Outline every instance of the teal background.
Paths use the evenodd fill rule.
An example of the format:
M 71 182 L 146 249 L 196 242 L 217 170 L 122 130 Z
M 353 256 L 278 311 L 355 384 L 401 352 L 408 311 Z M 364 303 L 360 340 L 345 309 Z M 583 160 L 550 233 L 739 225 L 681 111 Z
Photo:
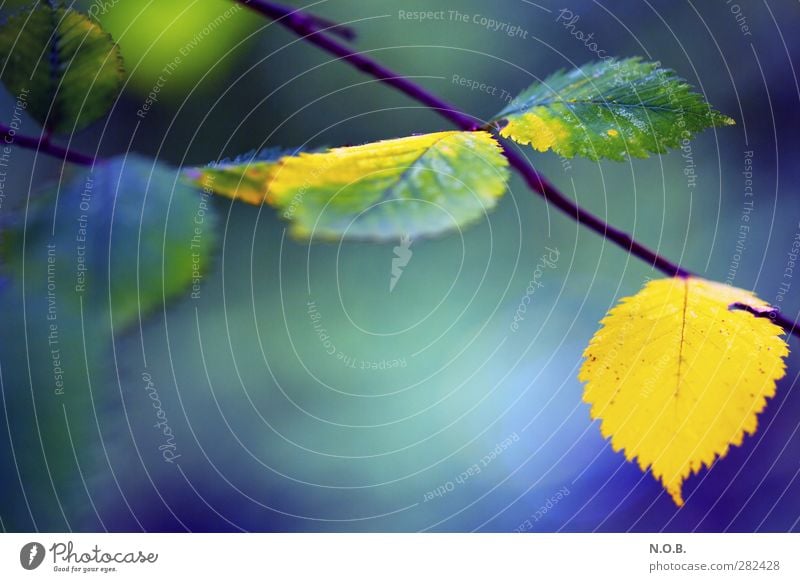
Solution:
M 514 177 L 498 208 L 483 222 L 443 238 L 412 241 L 413 256 L 392 293 L 388 292 L 394 245 L 301 243 L 290 239 L 273 211 L 215 199 L 219 242 L 199 298 L 182 297 L 120 330 L 102 305 L 63 300 L 58 310 L 67 390 L 55 397 L 48 359 L 43 246 L 26 246 L 26 273 L 3 282 L 0 357 L 2 400 L 0 520 L 8 531 L 474 531 L 797 531 L 800 514 L 800 398 L 795 387 L 800 366 L 793 338 L 786 376 L 761 419 L 759 432 L 713 467 L 686 481 L 687 505 L 678 511 L 654 480 L 611 450 L 590 418 L 577 377 L 582 351 L 608 308 L 658 273 L 550 207 Z M 737 126 L 705 132 L 691 143 L 697 187 L 689 188 L 681 152 L 628 163 L 569 160 L 521 149 L 536 167 L 581 204 L 694 272 L 724 282 L 736 252 L 744 198 L 744 151 L 753 151 L 754 210 L 733 283 L 776 303 L 791 245 L 800 230 L 797 152 L 796 2 L 740 3 L 752 35 L 743 35 L 728 3 L 573 1 L 568 8 L 607 54 L 659 60 L 694 84 L 717 109 L 737 119 Z M 153 45 L 117 23 L 166 31 L 164 37 L 196 34 L 230 3 L 171 3 L 209 11 L 206 19 L 159 19 L 157 10 L 134 19 L 147 3 L 120 0 L 115 38 L 123 48 L 131 81 L 108 119 L 73 137 L 69 147 L 110 156 L 138 152 L 174 166 L 203 163 L 264 146 L 343 145 L 450 128 L 446 120 L 252 14 L 241 11 L 223 25 L 236 30 L 211 34 L 201 44 L 203 61 L 167 84 L 157 105 L 143 120 L 135 115 L 157 78 L 158 62 L 138 69 L 138 59 Z M 453 84 L 453 75 L 475 79 L 514 94 L 558 68 L 577 66 L 596 57 L 557 20 L 560 2 L 409 2 L 328 0 L 312 10 L 358 29 L 356 47 L 475 115 L 488 117 L 506 105 L 500 97 Z M 62 174 L 59 162 L 15 148 L 5 195 L 22 200 Z M 398 10 L 441 10 L 481 15 L 522 27 L 528 38 L 511 37 L 470 22 L 399 20 Z M 166 463 L 143 373 L 151 377 L 172 431 L 178 459 Z M 558 249 L 556 266 L 546 268 L 516 333 L 509 326 L 545 249 Z M 361 362 L 403 361 L 406 365 L 383 369 L 352 368 L 328 352 L 307 311 L 312 300 L 335 351 Z M 793 319 L 800 306 L 795 282 L 778 306 Z M 14 99 L 1 93 L 0 119 L 9 119 Z M 24 133 L 38 133 L 34 120 L 24 121 Z M 159 48 L 165 65 L 175 47 Z M 137 256 L 114 257 L 136 267 Z M 109 266 L 100 259 L 93 272 L 104 273 Z M 169 194 L 153 186 L 148 197 Z

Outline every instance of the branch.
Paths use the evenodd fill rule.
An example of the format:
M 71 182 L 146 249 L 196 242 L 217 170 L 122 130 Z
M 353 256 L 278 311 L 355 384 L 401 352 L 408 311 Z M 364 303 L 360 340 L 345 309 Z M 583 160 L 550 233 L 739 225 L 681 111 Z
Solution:
M 475 130 L 482 126 L 479 120 L 460 111 L 457 107 L 430 93 L 420 86 L 364 55 L 353 51 L 319 32 L 307 18 L 299 17 L 300 11 L 278 5 L 266 0 L 237 0 L 246 6 L 272 19 L 301 36 L 307 41 L 341 58 L 361 71 L 379 79 L 401 91 L 413 99 L 428 106 L 460 128 L 466 130 Z M 534 169 L 528 161 L 503 142 L 503 150 L 511 165 L 522 175 L 529 187 L 574 219 L 670 276 L 690 276 L 689 272 L 636 241 L 629 235 L 619 230 L 582 208 L 562 193 L 551 183 Z
M 92 166 L 95 162 L 95 158 L 51 143 L 49 134 L 36 137 L 20 135 L 7 126 L 0 124 L 0 136 L 6 144 L 34 150 L 51 156 L 64 161 L 86 166 Z
M 432 109 L 461 129 L 470 131 L 482 128 L 479 120 L 462 112 L 458 108 L 363 54 L 355 52 L 324 34 L 314 23 L 314 19 L 299 10 L 276 4 L 268 0 L 235 0 L 292 31 L 306 41 L 340 58 L 357 69 L 382 81 Z M 511 166 L 517 170 L 531 189 L 575 220 L 616 244 L 629 253 L 644 261 L 668 276 L 689 277 L 692 273 L 638 242 L 628 234 L 618 229 L 581 207 L 561 192 L 548 180 L 534 169 L 529 161 L 505 143 L 500 143 Z M 800 337 L 800 326 L 776 312 L 758 313 L 752 312 L 756 317 L 768 317 L 788 333 Z
M 299 10 L 263 0 L 234 0 L 266 16 L 302 37 L 307 41 L 346 61 L 359 70 L 382 81 L 406 94 L 415 100 L 433 109 L 459 127 L 471 130 L 478 129 L 480 125 L 479 120 L 461 112 L 454 106 L 432 94 L 416 84 L 368 57 L 354 51 L 325 35 L 323 31 L 318 29 L 313 20 Z
M 352 28 L 315 15 L 304 14 L 310 17 L 320 31 L 336 35 L 345 40 L 352 42 L 356 40 L 356 31 Z
M 298 25 L 302 25 L 316 31 L 332 34 L 351 42 L 356 39 L 356 31 L 351 27 L 337 23 L 322 17 L 297 9 L 274 2 L 268 2 L 268 8 L 278 14 L 293 21 Z M 247 5 L 249 3 L 245 1 L 240 3 Z M 267 14 L 256 8 L 251 7 L 260 12 Z M 269 16 L 276 20 L 278 17 Z

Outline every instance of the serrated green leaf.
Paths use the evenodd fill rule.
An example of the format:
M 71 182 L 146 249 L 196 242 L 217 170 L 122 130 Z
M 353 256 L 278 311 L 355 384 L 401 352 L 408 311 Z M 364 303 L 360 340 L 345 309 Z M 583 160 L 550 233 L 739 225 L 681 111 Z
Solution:
M 22 277 L 22 252 L 26 253 L 25 278 L 49 276 L 48 261 L 52 261 L 54 278 L 58 281 L 58 302 L 75 305 L 80 302 L 94 313 L 110 311 L 115 330 L 119 331 L 137 319 L 161 307 L 166 300 L 177 297 L 199 296 L 203 275 L 212 261 L 216 240 L 214 210 L 207 197 L 199 196 L 196 190 L 181 180 L 178 171 L 153 160 L 130 154 L 97 164 L 92 170 L 83 169 L 59 186 L 53 185 L 32 196 L 26 221 L 24 207 L 5 222 L 5 243 L 2 247 L 4 272 L 18 282 Z M 22 229 L 26 229 L 26 246 L 22 248 Z
M 733 120 L 712 109 L 701 95 L 691 91 L 691 87 L 671 70 L 658 67 L 658 63 L 642 62 L 638 57 L 622 60 L 607 60 L 589 64 L 569 72 L 559 72 L 525 90 L 494 118 L 494 122 L 505 122 L 500 134 L 523 144 L 530 144 L 539 151 L 552 150 L 563 157 L 584 156 L 592 159 L 607 158 L 620 161 L 627 156 L 646 158 L 651 153 L 665 153 L 706 128 L 734 124 Z
M 18 13 L 8 18 L 0 27 L 0 54 L 4 55 L 0 79 L 12 94 L 25 97 L 28 113 L 49 130 L 61 133 L 71 133 L 85 127 L 106 114 L 119 94 L 123 79 L 122 59 L 118 48 L 111 37 L 96 23 L 81 13 L 39 1 L 32 10 Z
M 214 166 L 210 168 L 193 168 L 186 171 L 187 178 L 195 184 L 225 196 L 256 204 L 266 202 L 281 210 L 281 216 L 291 221 L 291 234 L 302 238 L 391 240 L 406 236 L 430 236 L 463 226 L 482 217 L 504 192 L 508 177 L 507 162 L 494 138 L 486 132 L 466 132 L 450 131 L 375 142 L 359 146 L 335 148 L 321 153 L 304 153 L 282 157 L 276 161 Z

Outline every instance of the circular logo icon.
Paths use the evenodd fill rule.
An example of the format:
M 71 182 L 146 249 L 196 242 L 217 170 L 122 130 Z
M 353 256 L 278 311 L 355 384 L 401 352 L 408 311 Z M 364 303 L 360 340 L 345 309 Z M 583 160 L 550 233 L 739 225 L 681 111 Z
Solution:
M 20 562 L 23 568 L 27 570 L 33 570 L 40 566 L 45 557 L 45 549 L 43 545 L 37 542 L 29 542 L 23 546 L 20 552 Z

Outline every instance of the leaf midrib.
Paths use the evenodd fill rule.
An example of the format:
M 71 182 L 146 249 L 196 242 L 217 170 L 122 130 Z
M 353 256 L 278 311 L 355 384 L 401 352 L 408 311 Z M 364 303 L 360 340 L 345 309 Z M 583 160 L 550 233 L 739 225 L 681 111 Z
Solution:
M 439 143 L 458 134 L 451 134 L 440 137 L 426 147 L 401 173 L 390 187 L 385 189 L 384 193 L 382 194 L 377 203 L 384 202 L 391 199 L 397 199 L 394 195 L 395 191 L 408 175 L 420 162 L 423 158 L 434 151 Z

